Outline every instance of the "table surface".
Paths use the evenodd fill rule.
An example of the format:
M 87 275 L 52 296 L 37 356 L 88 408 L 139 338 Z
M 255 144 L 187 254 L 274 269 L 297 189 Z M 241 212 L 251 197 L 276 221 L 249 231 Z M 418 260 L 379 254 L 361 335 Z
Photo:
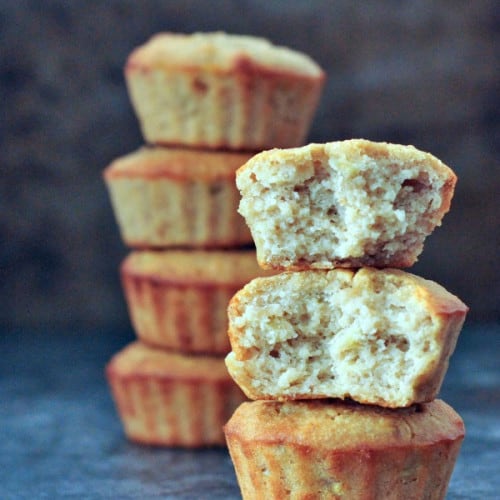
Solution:
M 103 367 L 112 355 L 133 339 L 131 332 L 33 332 L 4 332 L 0 339 L 1 358 L 0 369 L 0 498 L 51 498 L 141 499 L 148 498 L 204 499 L 239 499 L 240 495 L 232 465 L 226 449 L 212 449 L 193 451 L 144 447 L 132 444 L 125 439 L 103 373 Z M 500 499 L 500 325 L 465 325 L 440 395 L 459 412 L 465 421 L 467 434 L 449 486 L 448 499 Z

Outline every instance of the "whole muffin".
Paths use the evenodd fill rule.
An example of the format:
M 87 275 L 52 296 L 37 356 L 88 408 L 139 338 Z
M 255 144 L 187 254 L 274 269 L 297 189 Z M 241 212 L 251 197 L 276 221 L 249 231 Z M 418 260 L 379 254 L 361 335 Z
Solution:
M 224 428 L 228 446 L 244 500 L 305 499 L 438 500 L 445 498 L 449 481 L 464 435 L 464 424 L 459 415 L 443 401 L 436 400 L 432 402 L 397 410 L 333 401 L 302 401 L 284 402 L 259 401 L 243 403 L 236 411 Z
M 188 356 L 164 350 L 151 348 L 138 341 L 130 344 L 112 358 L 106 366 L 106 374 L 126 436 L 131 440 L 138 443 L 159 446 L 199 447 L 210 446 L 224 446 L 225 442 L 222 428 L 237 406 L 246 399 L 228 375 L 222 359 L 208 356 Z
M 133 248 L 161 248 L 182 246 L 195 248 L 230 247 L 247 245 L 253 242 L 243 218 L 236 212 L 240 197 L 235 185 L 235 171 L 251 156 L 246 154 L 223 152 L 198 151 L 170 148 L 143 148 L 115 160 L 105 169 L 104 176 L 120 231 L 125 244 Z
M 186 353 L 227 354 L 230 349 L 228 331 L 227 306 L 232 296 L 250 280 L 267 273 L 258 266 L 254 250 L 205 251 L 201 250 L 166 250 L 162 251 L 134 251 L 123 262 L 121 268 L 121 276 L 132 323 L 138 337 L 145 343 Z
M 276 276 L 255 278 L 233 297 L 228 308 L 229 334 L 232 350 L 226 358 L 226 364 L 233 378 L 250 399 L 279 399 L 350 398 L 360 403 L 375 404 L 386 407 L 405 407 L 417 402 L 430 401 L 437 396 L 468 309 L 463 302 L 436 283 L 397 269 L 362 268 L 356 271 L 341 268 L 332 270 L 313 270 L 298 272 L 285 272 Z
M 425 239 L 441 222 L 444 215 L 449 209 L 457 178 L 452 170 L 435 157 L 410 146 L 375 142 L 357 139 L 323 144 L 311 144 L 299 148 L 275 149 L 257 154 L 237 171 L 236 183 L 241 193 L 240 212 L 245 218 L 254 238 L 259 262 L 265 268 L 295 269 L 374 266 L 372 267 L 410 267 L 422 252 Z
M 131 100 L 139 120 L 144 137 L 149 144 L 182 145 L 203 148 L 250 150 L 256 151 L 272 147 L 289 147 L 303 144 L 318 103 L 324 80 L 324 72 L 312 59 L 302 53 L 274 45 L 262 38 L 217 32 L 188 34 L 172 33 L 159 33 L 131 53 L 125 66 L 125 76 Z

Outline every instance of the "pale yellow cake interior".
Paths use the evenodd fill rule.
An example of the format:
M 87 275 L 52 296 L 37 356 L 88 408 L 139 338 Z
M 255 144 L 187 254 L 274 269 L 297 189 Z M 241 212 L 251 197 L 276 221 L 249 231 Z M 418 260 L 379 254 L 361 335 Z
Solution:
M 251 397 L 269 396 L 278 399 L 324 397 L 352 398 L 358 401 L 379 404 L 383 406 L 406 406 L 419 396 L 420 385 L 429 384 L 431 391 L 440 385 L 438 366 L 445 366 L 453 349 L 460 328 L 449 328 L 448 320 L 451 316 L 438 314 L 433 300 L 425 296 L 427 292 L 404 273 L 393 275 L 384 271 L 384 279 L 365 275 L 375 270 L 362 270 L 358 279 L 348 270 L 288 272 L 272 278 L 258 279 L 249 284 L 229 308 L 231 341 L 234 352 L 228 355 L 226 363 L 235 380 L 248 388 Z M 457 298 L 457 309 L 463 306 Z
M 253 159 L 238 172 L 237 183 L 242 195 L 239 210 L 249 226 L 256 244 L 260 262 L 287 268 L 305 261 L 312 267 L 322 268 L 353 261 L 360 265 L 410 265 L 422 250 L 425 238 L 438 225 L 449 204 L 450 190 L 444 185 L 452 183 L 453 174 L 438 160 L 413 148 L 386 144 L 387 154 L 363 151 L 366 145 L 373 146 L 367 141 L 351 141 L 350 144 L 335 143 L 266 152 Z

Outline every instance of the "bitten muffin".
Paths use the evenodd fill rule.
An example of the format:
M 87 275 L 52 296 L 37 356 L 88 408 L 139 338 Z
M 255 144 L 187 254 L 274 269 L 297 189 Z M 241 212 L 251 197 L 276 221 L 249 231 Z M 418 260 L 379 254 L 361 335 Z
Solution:
M 444 215 L 449 209 L 456 181 L 456 175 L 437 158 L 413 147 L 354 139 L 282 150 L 276 149 L 259 153 L 238 170 L 236 182 L 242 196 L 239 208 L 251 230 L 256 246 L 259 263 L 266 268 L 296 269 L 370 266 L 379 267 L 409 267 L 416 261 L 423 248 L 425 238 L 440 224 Z
M 364 268 L 355 271 L 345 269 L 286 272 L 275 276 L 254 279 L 233 297 L 228 308 L 229 334 L 232 350 L 226 358 L 226 365 L 234 379 L 250 399 L 278 399 L 350 398 L 360 403 L 375 404 L 385 407 L 405 407 L 417 402 L 431 401 L 438 393 L 468 309 L 461 301 L 438 284 L 400 270 Z
M 165 251 L 134 251 L 122 262 L 121 275 L 131 320 L 138 337 L 146 343 L 187 353 L 227 354 L 230 349 L 228 336 L 227 306 L 232 296 L 253 278 L 266 274 L 257 264 L 254 250 L 236 251 L 169 250 Z
M 249 158 L 249 154 L 196 151 L 176 149 L 143 147 L 132 153 L 117 159 L 105 169 L 104 176 L 122 237 L 126 245 L 133 248 L 158 248 L 179 246 L 194 247 L 229 247 L 246 245 L 253 242 L 244 220 L 237 212 L 239 194 L 235 186 L 235 170 Z
M 313 499 L 436 500 L 444 499 L 464 435 L 464 424 L 459 415 L 443 401 L 436 400 L 429 403 L 398 410 L 328 401 L 286 402 L 259 401 L 243 403 L 225 426 L 226 439 L 244 500 L 259 499 Z
M 245 400 L 244 396 L 228 375 L 222 359 L 208 356 L 185 356 L 178 353 L 149 347 L 137 341 L 130 344 L 112 358 L 106 368 L 106 374 L 126 436 L 132 441 L 147 445 L 188 447 L 223 446 L 225 442 L 222 428 L 238 405 Z
M 303 144 L 319 100 L 325 76 L 321 68 L 307 55 L 284 47 L 276 46 L 264 39 L 253 37 L 216 32 L 190 34 L 160 33 L 132 52 L 126 63 L 125 76 L 130 97 L 145 139 L 148 143 L 168 145 L 184 145 L 202 148 L 230 149 L 258 151 L 272 147 L 291 147 Z

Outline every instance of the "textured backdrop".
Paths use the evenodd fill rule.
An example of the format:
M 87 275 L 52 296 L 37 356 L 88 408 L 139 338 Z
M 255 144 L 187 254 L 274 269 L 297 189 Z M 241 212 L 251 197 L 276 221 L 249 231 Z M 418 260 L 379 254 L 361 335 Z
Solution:
M 500 308 L 498 194 L 500 190 L 499 164 L 498 5 L 494 0 L 386 1 L 375 2 L 266 0 L 96 1 L 54 1 L 4 0 L 0 2 L 0 87 L 2 96 L 0 210 L 0 325 L 6 327 L 126 327 L 129 323 L 118 278 L 118 266 L 127 251 L 121 243 L 101 175 L 105 166 L 113 159 L 138 147 L 143 142 L 125 90 L 122 69 L 128 53 L 155 32 L 165 30 L 189 32 L 215 30 L 258 35 L 310 54 L 327 71 L 328 81 L 309 139 L 318 142 L 355 137 L 409 143 L 435 154 L 455 170 L 460 178 L 450 214 L 430 238 L 414 271 L 444 285 L 471 306 L 471 319 L 497 319 Z

